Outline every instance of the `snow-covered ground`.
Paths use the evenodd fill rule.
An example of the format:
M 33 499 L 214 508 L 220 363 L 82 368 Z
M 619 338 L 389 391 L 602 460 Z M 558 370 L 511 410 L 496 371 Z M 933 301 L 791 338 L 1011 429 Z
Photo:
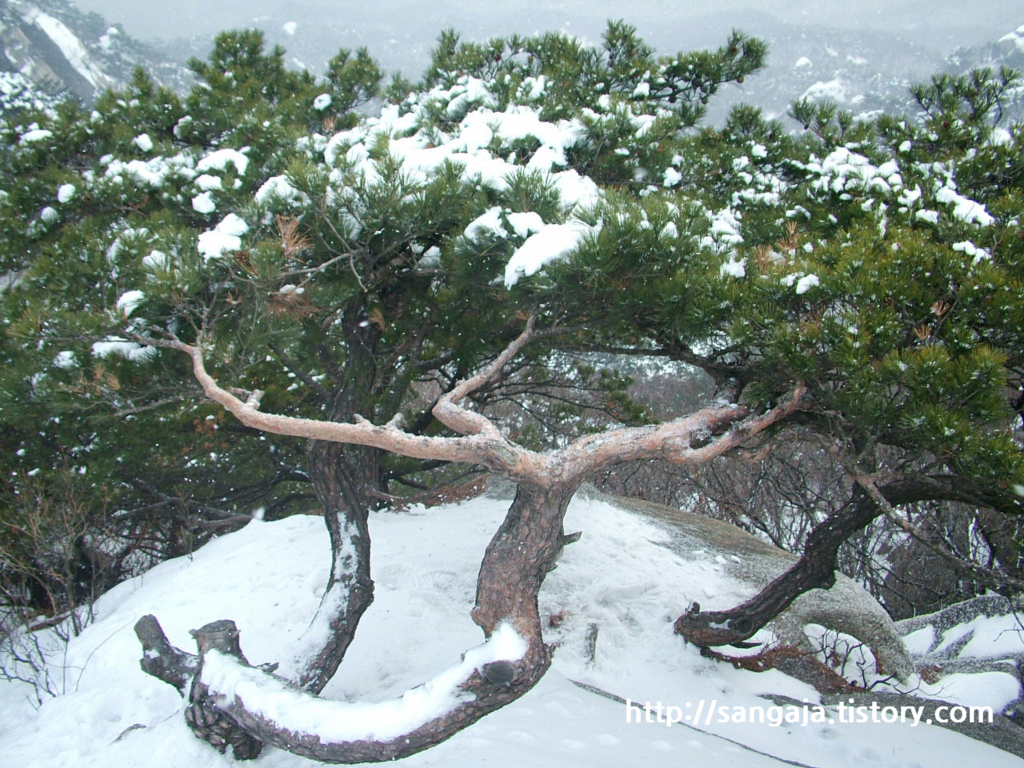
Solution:
M 406 765 L 447 767 L 688 766 L 699 768 L 795 765 L 816 766 L 1020 766 L 1020 758 L 937 726 L 875 723 L 741 724 L 721 721 L 718 712 L 773 705 L 757 694 L 769 692 L 818 703 L 816 691 L 776 671 L 756 675 L 705 659 L 673 634 L 671 622 L 693 599 L 705 603 L 744 591 L 709 560 L 685 561 L 665 546 L 669 535 L 651 522 L 602 501 L 577 499 L 570 508 L 566 529 L 585 532 L 550 575 L 542 593 L 542 613 L 553 618 L 548 641 L 558 643 L 553 669 L 532 692 L 434 749 L 406 759 Z M 148 612 L 157 615 L 175 646 L 194 650 L 188 630 L 217 619 L 233 618 L 241 629 L 242 648 L 252 663 L 274 662 L 310 621 L 324 586 L 328 556 L 327 536 L 319 517 L 299 516 L 277 522 L 254 521 L 245 529 L 212 542 L 191 557 L 168 562 L 106 594 L 98 603 L 96 620 L 66 648 L 66 656 L 53 671 L 65 681 L 66 693 L 33 710 L 21 684 L 0 684 L 0 754 L 6 767 L 213 768 L 233 763 L 193 737 L 182 719 L 183 701 L 173 689 L 141 672 L 133 623 Z M 460 654 L 483 640 L 469 618 L 479 558 L 509 503 L 484 497 L 459 505 L 374 514 L 371 520 L 376 598 L 340 671 L 323 695 L 332 699 L 372 701 L 393 697 L 459 662 Z M 699 728 L 653 722 L 616 702 L 573 684 L 580 681 L 639 703 L 680 707 L 680 712 L 715 711 Z M 254 765 L 297 768 L 314 762 L 268 748 Z M 590 624 L 599 626 L 595 663 L 588 663 L 585 638 Z M 961 686 L 961 702 L 970 703 L 973 694 L 992 697 L 992 692 L 970 684 Z

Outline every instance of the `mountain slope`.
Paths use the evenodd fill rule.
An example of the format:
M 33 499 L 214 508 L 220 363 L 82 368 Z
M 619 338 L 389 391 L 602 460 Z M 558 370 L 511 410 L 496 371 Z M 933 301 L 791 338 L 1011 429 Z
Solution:
M 110 25 L 95 13 L 84 14 L 69 2 L 58 0 L 0 0 L 0 114 L 19 108 L 48 106 L 63 98 L 74 98 L 88 105 L 104 89 L 125 84 L 135 66 L 143 66 L 161 82 L 172 87 L 182 87 L 187 73 L 183 67 L 168 60 L 149 47 L 127 36 L 119 25 Z
M 806 766 L 942 767 L 962 764 L 965 757 L 994 768 L 1020 764 L 1017 757 L 953 732 L 926 725 L 845 722 L 792 724 L 737 722 L 735 714 L 772 706 L 758 695 L 766 691 L 816 703 L 816 691 L 776 671 L 754 674 L 706 659 L 672 633 L 671 620 L 689 601 L 730 602 L 749 588 L 731 579 L 711 555 L 683 559 L 670 550 L 670 534 L 658 524 L 601 500 L 580 498 L 571 504 L 567 526 L 585 531 L 548 578 L 541 595 L 541 612 L 551 618 L 546 640 L 558 644 L 552 670 L 534 691 L 435 748 L 402 761 L 405 765 L 494 768 L 687 764 L 695 768 Z M 55 660 L 53 671 L 67 691 L 35 711 L 23 703 L 17 684 L 0 684 L 0 752 L 10 768 L 110 766 L 158 768 L 220 768 L 234 763 L 194 738 L 185 725 L 177 692 L 138 670 L 140 651 L 131 626 L 146 612 L 159 616 L 173 644 L 190 649 L 189 628 L 230 616 L 240 625 L 243 650 L 255 664 L 279 659 L 310 618 L 322 593 L 328 547 L 321 519 L 298 515 L 275 523 L 255 521 L 243 530 L 217 539 L 191 557 L 170 561 L 106 594 L 97 606 L 97 620 Z M 469 618 L 480 555 L 507 509 L 508 500 L 480 498 L 462 504 L 373 514 L 375 602 L 366 614 L 344 664 L 324 695 L 342 701 L 377 701 L 395 696 L 459 660 L 459 652 L 483 640 Z M 718 707 L 698 728 L 657 721 L 653 708 L 659 701 L 688 713 L 699 707 Z M 296 768 L 317 763 L 269 748 L 255 765 Z M 639 703 L 632 709 L 572 684 L 574 679 Z M 593 661 L 587 657 L 589 626 L 599 627 Z

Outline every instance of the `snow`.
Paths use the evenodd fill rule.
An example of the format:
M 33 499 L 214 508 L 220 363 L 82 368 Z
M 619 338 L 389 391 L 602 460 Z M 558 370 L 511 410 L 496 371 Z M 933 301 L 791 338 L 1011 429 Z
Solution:
M 995 221 L 994 217 L 989 214 L 983 205 L 962 196 L 949 186 L 942 186 L 935 194 L 936 200 L 941 203 L 953 206 L 952 215 L 959 220 L 983 226 L 991 226 Z
M 93 356 L 99 358 L 105 358 L 114 355 L 118 355 L 130 361 L 136 362 L 149 360 L 158 353 L 158 348 L 146 346 L 115 336 L 109 336 L 102 341 L 94 343 L 91 348 Z
M 152 271 L 158 271 L 166 269 L 169 264 L 169 259 L 166 253 L 157 250 L 153 250 L 143 258 L 142 261 L 143 266 Z
M 29 130 L 19 136 L 19 145 L 43 141 L 52 137 L 53 133 L 48 130 L 35 128 L 37 129 Z
M 730 276 L 738 278 L 744 277 L 746 273 L 745 268 L 746 260 L 742 259 L 738 261 L 735 260 L 734 254 L 730 260 L 722 264 L 720 268 L 720 274 L 723 276 Z
M 799 99 L 807 99 L 813 101 L 827 101 L 839 103 L 845 103 L 848 99 L 845 85 L 841 79 L 837 78 L 829 81 L 819 81 L 808 87 Z
M 1012 32 L 1000 38 L 998 42 L 1006 42 L 1014 44 L 1020 51 L 1024 52 L 1024 24 Z
M 226 252 L 236 251 L 241 248 L 241 236 L 249 231 L 248 224 L 236 214 L 232 213 L 227 216 L 213 229 L 200 234 L 198 240 L 198 251 L 206 260 L 223 257 Z
M 813 66 L 811 60 L 805 56 L 801 56 L 794 64 L 794 68 L 799 69 Z
M 820 285 L 820 281 L 817 275 L 810 274 L 802 277 L 796 282 L 796 287 L 795 291 L 799 296 L 807 292 L 813 287 Z
M 219 190 L 223 189 L 223 182 L 221 178 L 207 174 L 202 174 L 195 179 L 195 183 L 198 188 L 204 191 Z
M 958 627 L 956 633 L 946 632 L 946 638 L 953 634 L 953 640 L 944 640 L 943 647 L 971 632 L 971 638 L 959 653 L 958 658 L 975 658 L 990 659 L 1007 658 L 1015 654 L 1019 654 L 1024 646 L 1024 631 L 1016 615 L 1006 615 L 993 617 L 979 616 L 968 623 Z
M 196 165 L 196 170 L 201 173 L 213 170 L 223 172 L 227 170 L 228 165 L 233 165 L 239 175 L 244 175 L 248 166 L 249 160 L 243 151 L 227 148 L 214 151 L 201 159 Z
M 297 22 L 293 21 L 289 21 L 282 25 L 282 30 L 290 36 L 293 36 L 296 32 L 298 26 Z
M 141 134 L 132 139 L 132 144 L 134 145 L 143 152 L 148 152 L 152 151 L 154 144 L 151 138 L 148 134 Z
M 56 367 L 63 369 L 70 369 L 78 367 L 79 363 L 75 354 L 73 351 L 66 350 L 58 353 L 51 363 Z
M 57 199 L 61 204 L 65 204 L 71 201 L 75 197 L 76 191 L 76 187 L 72 184 L 63 184 L 58 188 L 57 195 Z
M 216 205 L 213 199 L 211 192 L 208 191 L 194 197 L 191 202 L 193 209 L 200 213 L 205 214 L 213 213 L 216 209 Z
M 437 747 L 402 761 L 407 766 L 542 768 L 688 765 L 692 768 L 775 768 L 782 759 L 822 768 L 938 766 L 968 764 L 999 768 L 1019 765 L 1019 758 L 936 726 L 880 723 L 784 724 L 720 722 L 718 715 L 698 728 L 643 719 L 645 703 L 678 706 L 683 713 L 708 704 L 747 711 L 770 704 L 758 695 L 766 691 L 816 703 L 814 690 L 775 671 L 757 675 L 706 659 L 672 633 L 671 621 L 692 601 L 721 608 L 748 594 L 747 588 L 729 579 L 711 557 L 681 558 L 669 549 L 670 535 L 659 525 L 601 501 L 577 497 L 570 506 L 565 530 L 583 530 L 582 540 L 568 547 L 539 597 L 543 617 L 558 617 L 558 626 L 545 628 L 545 641 L 558 644 L 551 670 L 534 690 Z M 157 615 L 173 644 L 194 651 L 188 630 L 225 617 L 237 621 L 246 657 L 255 665 L 284 658 L 317 608 L 329 567 L 326 529 L 319 517 L 302 515 L 275 522 L 253 521 L 241 531 L 220 537 L 190 556 L 170 561 L 112 589 L 96 604 L 96 620 L 66 647 L 67 693 L 34 710 L 24 702 L 21 683 L 0 683 L 0 751 L 11 768 L 105 768 L 111 765 L 153 768 L 225 768 L 236 763 L 195 739 L 182 718 L 183 701 L 174 690 L 139 670 L 140 649 L 131 627 L 145 613 Z M 394 706 L 397 718 L 410 715 L 400 695 L 434 677 L 469 647 L 468 664 L 515 655 L 516 650 L 479 646 L 483 636 L 470 619 L 478 561 L 510 502 L 481 498 L 458 505 L 371 514 L 375 598 L 337 675 L 325 690 L 323 706 L 365 722 L 329 721 L 323 727 L 393 732 L 393 725 L 368 715 Z M 269 748 L 255 765 L 300 768 L 319 764 Z M 967 674 L 950 685 L 983 696 L 997 680 Z M 626 707 L 575 686 L 573 679 L 630 699 L 635 707 L 629 723 Z M 230 661 L 209 673 L 217 684 L 248 684 Z M 600 627 L 593 664 L 583 652 L 588 625 Z M 287 704 L 280 716 L 307 719 L 321 716 Z
M 116 303 L 116 309 L 126 317 L 130 317 L 136 308 L 141 304 L 146 295 L 140 290 L 130 290 L 121 295 Z
M 274 176 L 267 180 L 257 191 L 254 196 L 257 203 L 267 204 L 270 199 L 275 196 L 288 203 L 293 203 L 297 204 L 302 202 L 307 198 L 304 194 L 295 189 L 285 176 Z
M 29 5 L 25 18 L 43 30 L 50 39 L 55 43 L 70 65 L 95 88 L 100 89 L 113 85 L 113 81 L 92 61 L 87 49 L 69 28 L 61 21 Z
M 244 701 L 249 711 L 294 732 L 316 732 L 324 743 L 371 739 L 392 740 L 452 711 L 461 699 L 457 688 L 485 664 L 500 660 L 516 661 L 525 655 L 528 645 L 509 624 L 501 624 L 484 644 L 465 653 L 461 663 L 450 668 L 426 683 L 406 691 L 401 697 L 376 703 L 348 703 L 317 698 L 294 690 L 253 669 L 244 667 L 237 660 L 215 653 L 205 658 L 202 680 L 217 694 Z
M 116 182 L 122 182 L 125 175 L 131 176 L 139 181 L 157 189 L 163 186 L 168 178 L 175 175 L 191 178 L 195 175 L 192 169 L 193 159 L 184 153 L 171 157 L 155 157 L 148 160 L 133 160 L 126 162 L 110 157 L 104 176 Z
M 585 236 L 594 232 L 594 228 L 581 222 L 576 221 L 565 224 L 557 224 L 549 225 L 529 237 L 513 254 L 506 265 L 505 280 L 506 287 L 510 288 L 516 284 L 522 276 L 528 277 L 542 270 L 547 264 L 563 258 L 581 243 Z
M 323 93 L 319 95 L 314 99 L 313 108 L 321 112 L 331 106 L 332 102 L 332 98 L 330 94 Z

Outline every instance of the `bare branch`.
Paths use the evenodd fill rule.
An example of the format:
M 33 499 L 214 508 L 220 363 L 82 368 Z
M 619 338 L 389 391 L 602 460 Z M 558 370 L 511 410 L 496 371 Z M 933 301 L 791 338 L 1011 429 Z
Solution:
M 138 341 L 153 346 L 181 351 L 192 357 L 193 373 L 207 397 L 227 409 L 245 426 L 274 434 L 318 440 L 367 446 L 418 459 L 474 463 L 513 478 L 525 475 L 541 476 L 549 459 L 510 443 L 500 434 L 492 422 L 450 402 L 444 411 L 452 423 L 464 426 L 466 433 L 459 437 L 432 437 L 412 435 L 402 430 L 393 422 L 379 427 L 359 417 L 355 423 L 341 423 L 263 413 L 258 410 L 258 399 L 250 395 L 246 402 L 219 384 L 207 371 L 202 349 L 175 339 L 159 339 L 135 336 Z M 456 389 L 464 395 L 484 384 L 490 376 L 498 374 L 502 364 L 513 356 L 528 340 L 533 325 L 528 325 L 528 330 L 497 358 L 492 365 Z
M 534 337 L 534 316 L 528 318 L 525 330 L 491 363 L 474 376 L 464 380 L 440 398 L 432 411 L 436 418 L 451 429 L 463 435 L 481 434 L 504 441 L 493 422 L 479 414 L 467 410 L 458 404 L 460 400 L 487 384 L 499 379 L 502 368 Z

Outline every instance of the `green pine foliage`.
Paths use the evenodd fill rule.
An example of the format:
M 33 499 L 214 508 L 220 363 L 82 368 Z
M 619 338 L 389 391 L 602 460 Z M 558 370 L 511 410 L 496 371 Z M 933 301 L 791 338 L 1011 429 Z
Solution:
M 14 527 L 26 493 L 51 485 L 50 498 L 73 498 L 96 516 L 90 537 L 109 535 L 140 552 L 141 530 L 152 554 L 175 554 L 260 505 L 279 515 L 311 503 L 302 445 L 245 431 L 201 401 L 183 356 L 142 345 L 143 336 L 164 335 L 206 345 L 211 372 L 238 387 L 264 390 L 265 410 L 315 418 L 389 420 L 397 415 L 417 434 L 441 434 L 429 411 L 437 396 L 501 351 L 531 314 L 567 333 L 530 347 L 503 389 L 482 392 L 477 404 L 526 445 L 549 448 L 574 435 L 649 419 L 600 350 L 650 353 L 700 367 L 752 408 L 769 407 L 801 381 L 810 391 L 802 423 L 843 444 L 887 446 L 913 462 L 1005 490 L 1024 483 L 1019 437 L 1024 339 L 1024 197 L 1019 126 L 1002 125 L 1000 107 L 1017 73 L 981 71 L 961 78 L 938 78 L 914 90 L 919 114 L 856 117 L 829 105 L 797 103 L 784 123 L 739 105 L 720 128 L 699 125 L 707 103 L 723 85 L 751 77 L 765 64 L 765 44 L 736 32 L 718 50 L 659 56 L 624 22 L 612 22 L 598 47 L 555 33 L 467 44 L 453 30 L 442 33 L 420 83 L 394 77 L 388 87 L 367 50 L 340 50 L 321 79 L 285 68 L 282 49 L 267 50 L 258 31 L 224 32 L 207 60 L 191 62 L 198 84 L 179 97 L 138 71 L 127 89 L 103 95 L 90 113 L 68 104 L 0 126 L 0 249 L 4 335 L 0 336 L 4 491 L 0 517 Z M 376 498 L 451 479 L 405 459 L 381 456 L 369 472 Z M 535 262 L 524 257 L 543 237 L 567 244 Z

